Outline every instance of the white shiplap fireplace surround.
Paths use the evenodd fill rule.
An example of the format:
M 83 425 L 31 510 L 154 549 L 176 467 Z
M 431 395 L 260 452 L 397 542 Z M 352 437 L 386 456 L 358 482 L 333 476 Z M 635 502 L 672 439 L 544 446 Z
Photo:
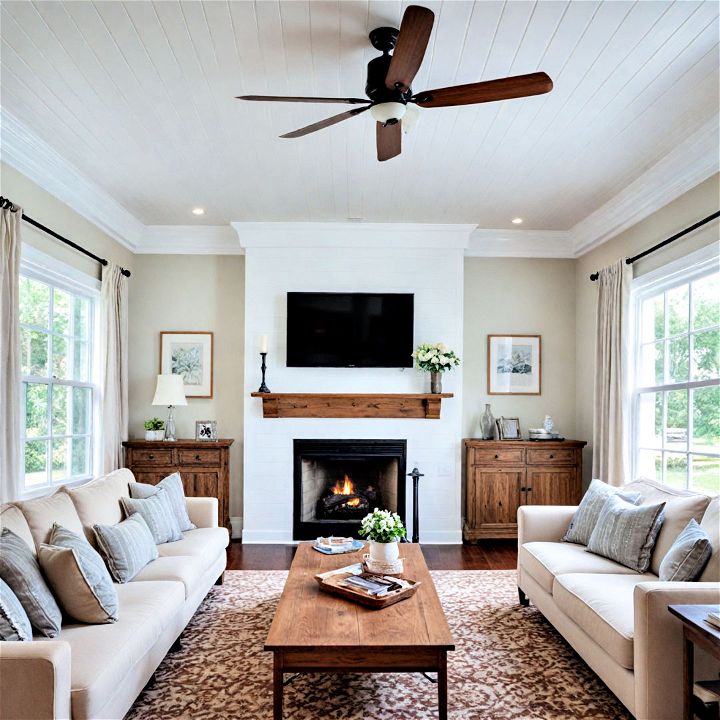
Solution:
M 286 543 L 292 541 L 293 489 L 293 439 L 407 439 L 408 472 L 416 463 L 425 476 L 420 481 L 420 540 L 429 543 L 461 543 L 460 466 L 462 401 L 461 370 L 445 374 L 442 388 L 456 396 L 443 402 L 441 420 L 403 419 L 319 419 L 299 418 L 263 419 L 260 399 L 248 397 L 260 385 L 259 354 L 260 336 L 268 335 L 267 384 L 273 392 L 429 392 L 429 378 L 415 369 L 286 368 L 286 292 L 291 291 L 326 292 L 409 292 L 415 295 L 414 344 L 443 341 L 462 357 L 463 327 L 463 252 L 474 226 L 343 223 L 236 223 L 235 228 L 246 253 L 245 316 L 245 369 L 243 542 L 250 543 Z M 406 477 L 408 534 L 412 534 L 412 482 Z

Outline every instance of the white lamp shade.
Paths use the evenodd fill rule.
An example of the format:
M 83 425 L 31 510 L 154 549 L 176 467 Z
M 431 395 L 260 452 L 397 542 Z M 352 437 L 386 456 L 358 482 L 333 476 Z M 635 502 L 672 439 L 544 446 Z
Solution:
M 394 119 L 400 120 L 406 112 L 406 105 L 398 102 L 386 102 L 371 106 L 370 110 L 372 117 L 378 122 L 385 123 L 389 120 Z
M 162 374 L 157 376 L 157 383 L 152 405 L 165 406 L 183 406 L 187 405 L 184 389 L 183 376 L 171 374 Z

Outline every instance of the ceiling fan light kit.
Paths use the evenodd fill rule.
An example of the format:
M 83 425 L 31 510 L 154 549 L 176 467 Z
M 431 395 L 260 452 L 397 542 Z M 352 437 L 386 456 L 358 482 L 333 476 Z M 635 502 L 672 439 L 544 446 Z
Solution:
M 285 134 L 281 138 L 301 137 L 343 121 L 368 110 L 376 122 L 376 140 L 378 161 L 384 161 L 400 155 L 402 134 L 410 132 L 420 118 L 417 106 L 431 108 L 483 103 L 531 96 L 551 92 L 553 85 L 552 81 L 545 73 L 541 72 L 413 93 L 411 85 L 422 63 L 431 35 L 435 14 L 427 8 L 411 5 L 405 10 L 399 30 L 391 27 L 378 27 L 369 34 L 370 43 L 383 54 L 371 60 L 367 67 L 366 95 L 370 99 L 350 98 L 266 96 L 251 95 L 241 96 L 236 99 L 255 101 L 335 103 L 363 105 Z

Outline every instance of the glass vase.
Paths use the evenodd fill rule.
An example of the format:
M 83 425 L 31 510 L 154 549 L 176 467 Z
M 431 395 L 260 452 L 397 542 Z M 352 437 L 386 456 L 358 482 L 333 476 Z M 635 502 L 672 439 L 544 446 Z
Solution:
M 442 372 L 430 372 L 431 386 L 431 393 L 436 394 L 442 393 Z
M 490 440 L 494 439 L 495 429 L 495 420 L 492 414 L 490 405 L 489 403 L 485 405 L 485 411 L 481 417 L 480 423 L 482 439 L 486 440 Z

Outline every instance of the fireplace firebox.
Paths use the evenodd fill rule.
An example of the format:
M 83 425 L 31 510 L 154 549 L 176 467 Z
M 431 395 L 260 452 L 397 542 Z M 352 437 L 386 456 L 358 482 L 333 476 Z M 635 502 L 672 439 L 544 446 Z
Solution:
M 329 535 L 357 535 L 361 519 L 376 507 L 397 512 L 405 523 L 405 494 L 406 440 L 365 439 L 361 440 L 319 440 L 295 439 L 294 444 L 294 474 L 293 539 L 306 540 Z

